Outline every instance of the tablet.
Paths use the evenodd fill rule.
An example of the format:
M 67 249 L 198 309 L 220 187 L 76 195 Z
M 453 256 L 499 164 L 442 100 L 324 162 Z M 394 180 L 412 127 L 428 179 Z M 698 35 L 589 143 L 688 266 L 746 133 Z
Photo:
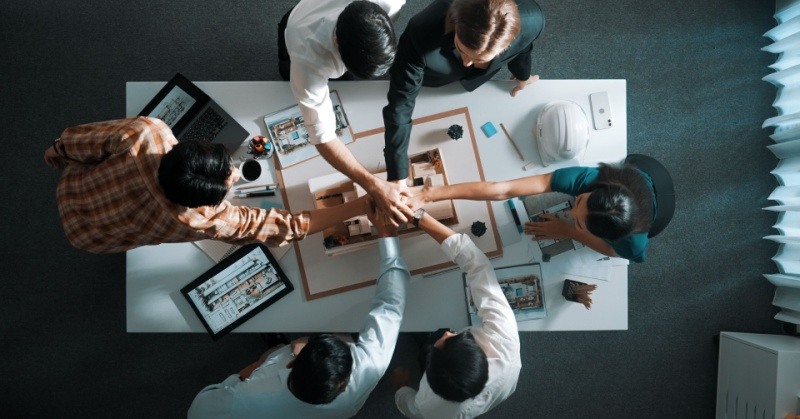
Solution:
M 267 247 L 261 244 L 251 244 L 242 247 L 186 286 L 181 291 L 213 339 L 217 340 L 278 300 L 293 290 L 293 286 L 281 269 Z

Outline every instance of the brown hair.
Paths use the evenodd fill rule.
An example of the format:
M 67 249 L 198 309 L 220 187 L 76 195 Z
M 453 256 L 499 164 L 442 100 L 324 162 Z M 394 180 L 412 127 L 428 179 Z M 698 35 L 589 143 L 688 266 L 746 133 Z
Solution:
M 454 0 L 448 9 L 445 29 L 446 33 L 455 32 L 461 42 L 469 49 L 479 54 L 490 53 L 495 56 L 509 47 L 520 31 L 521 21 L 515 0 Z

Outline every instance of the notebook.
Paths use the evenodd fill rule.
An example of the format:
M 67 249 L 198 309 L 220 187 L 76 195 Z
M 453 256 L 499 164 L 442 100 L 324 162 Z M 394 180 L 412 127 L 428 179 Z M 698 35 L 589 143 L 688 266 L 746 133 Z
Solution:
M 139 115 L 153 117 L 163 120 L 172 130 L 177 139 L 181 141 L 196 139 L 211 141 L 225 145 L 229 152 L 233 153 L 249 137 L 249 133 L 212 99 L 194 84 L 181 74 L 177 73 L 142 110 Z

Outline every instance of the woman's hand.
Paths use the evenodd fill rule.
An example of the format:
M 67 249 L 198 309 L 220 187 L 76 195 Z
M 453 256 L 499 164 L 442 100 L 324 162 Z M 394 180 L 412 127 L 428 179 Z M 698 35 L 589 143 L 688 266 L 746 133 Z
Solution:
M 417 194 L 413 195 L 407 199 L 406 204 L 412 211 L 416 211 L 419 208 L 430 202 L 430 193 L 433 188 L 432 186 L 424 186 Z
M 538 240 L 544 240 L 548 239 L 553 240 L 572 238 L 574 230 L 572 226 L 550 214 L 543 214 L 539 216 L 543 221 L 535 222 L 526 222 L 524 229 L 524 233 L 534 236 L 533 239 Z
M 527 86 L 536 82 L 540 79 L 538 75 L 532 75 L 526 80 L 521 81 L 512 76 L 511 79 L 516 81 L 515 85 L 511 92 L 511 96 L 514 97 Z

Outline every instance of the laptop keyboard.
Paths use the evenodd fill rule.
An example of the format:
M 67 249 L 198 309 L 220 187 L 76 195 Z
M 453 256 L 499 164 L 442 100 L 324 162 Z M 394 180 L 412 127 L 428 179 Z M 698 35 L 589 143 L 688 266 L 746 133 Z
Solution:
M 225 118 L 211 108 L 207 108 L 199 118 L 194 122 L 190 128 L 181 138 L 181 140 L 199 140 L 212 141 L 216 136 L 227 124 Z

